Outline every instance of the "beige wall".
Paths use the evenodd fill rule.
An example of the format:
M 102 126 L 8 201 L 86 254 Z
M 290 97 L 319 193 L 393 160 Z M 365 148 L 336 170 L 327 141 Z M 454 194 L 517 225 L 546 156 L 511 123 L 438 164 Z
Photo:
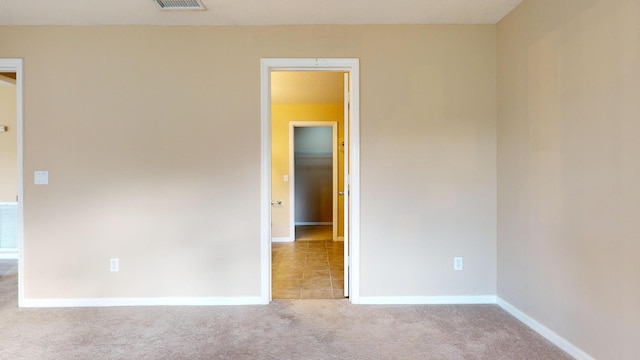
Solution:
M 16 116 L 16 86 L 6 86 L 0 85 L 0 126 L 8 126 L 8 132 L 0 132 L 0 202 L 15 202 L 17 193 L 17 139 Z
M 50 186 L 25 185 L 25 293 L 27 298 L 136 297 L 167 296 L 259 296 L 260 287 L 260 57 L 353 57 L 361 59 L 361 291 L 362 296 L 481 295 L 496 293 L 496 58 L 495 25 L 469 26 L 146 27 L 142 26 L 84 27 L 0 27 L 0 56 L 25 58 L 25 175 L 37 170 L 49 170 Z M 465 272 L 453 272 L 452 257 L 465 256 Z M 110 257 L 120 257 L 120 273 L 109 273 Z
M 290 202 L 289 183 L 284 181 L 284 175 L 289 175 L 289 127 L 291 121 L 335 121 L 338 125 L 338 143 L 343 142 L 343 104 L 272 104 L 272 199 L 283 201 L 283 206 L 272 206 L 272 237 L 287 238 L 294 236 L 290 231 L 290 219 L 289 206 Z M 343 163 L 340 155 L 338 159 L 339 179 L 339 191 L 342 191 L 342 175 Z M 339 219 L 343 217 L 342 201 L 339 197 L 338 212 Z M 343 235 L 342 221 L 339 221 L 338 235 Z
M 619 0 L 587 0 L 537 1 L 525 0 L 517 9 L 498 24 L 498 270 L 498 295 L 597 359 L 639 359 L 640 353 L 637 338 L 640 331 L 640 263 L 637 258 L 640 248 L 639 236 L 640 192 L 640 120 L 640 2 Z

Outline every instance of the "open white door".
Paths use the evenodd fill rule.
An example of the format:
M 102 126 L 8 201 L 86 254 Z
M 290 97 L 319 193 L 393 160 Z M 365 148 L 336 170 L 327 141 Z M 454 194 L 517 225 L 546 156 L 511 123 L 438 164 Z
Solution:
M 350 212 L 350 164 L 349 166 L 350 157 L 349 144 L 350 110 L 349 73 L 344 73 L 344 117 L 343 121 L 344 127 L 344 137 L 343 135 L 344 150 L 343 154 L 344 158 L 344 185 L 343 189 L 344 219 L 343 225 L 344 239 L 344 296 L 348 298 L 349 294 L 350 282 L 350 228 L 349 224 Z

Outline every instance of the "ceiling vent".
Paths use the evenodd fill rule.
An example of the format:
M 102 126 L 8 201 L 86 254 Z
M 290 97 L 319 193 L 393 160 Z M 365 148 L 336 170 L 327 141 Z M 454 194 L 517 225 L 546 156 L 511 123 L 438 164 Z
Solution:
M 204 10 L 206 9 L 203 4 L 201 0 L 153 0 L 158 4 L 161 9 L 166 10 Z

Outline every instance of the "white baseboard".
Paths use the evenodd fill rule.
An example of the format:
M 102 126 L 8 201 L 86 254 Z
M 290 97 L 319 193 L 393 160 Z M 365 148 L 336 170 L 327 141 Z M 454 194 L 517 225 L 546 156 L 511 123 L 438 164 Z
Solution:
M 24 299 L 21 307 L 41 308 L 86 307 L 110 307 L 133 306 L 209 306 L 232 305 L 253 305 L 264 304 L 262 297 L 199 297 L 195 298 L 179 297 L 159 297 L 157 298 L 90 298 L 68 299 Z
M 294 240 L 290 237 L 272 237 L 272 243 L 289 242 L 293 242 Z
M 333 225 L 333 223 L 331 222 L 295 222 L 295 225 L 298 226 L 311 226 L 328 225 Z
M 556 333 L 540 323 L 514 306 L 499 297 L 497 299 L 497 304 L 503 309 L 545 338 L 573 357 L 577 360 L 593 360 L 595 359 Z
M 0 250 L 0 259 L 11 260 L 17 260 L 18 258 L 18 251 L 17 249 L 13 250 L 14 249 L 10 250 Z
M 481 296 L 378 296 L 371 297 L 361 296 L 359 299 L 359 304 L 376 305 L 436 305 L 453 304 L 457 305 L 462 304 L 496 304 L 496 296 L 492 295 L 485 295 Z
M 337 239 L 337 241 L 344 241 L 344 236 L 338 236 Z

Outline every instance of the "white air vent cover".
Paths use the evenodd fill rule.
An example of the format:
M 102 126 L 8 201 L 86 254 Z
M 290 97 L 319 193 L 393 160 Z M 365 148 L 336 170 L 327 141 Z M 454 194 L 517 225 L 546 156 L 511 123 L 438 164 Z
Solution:
M 206 9 L 200 0 L 154 0 L 160 7 L 161 9 L 166 10 L 204 10 Z

